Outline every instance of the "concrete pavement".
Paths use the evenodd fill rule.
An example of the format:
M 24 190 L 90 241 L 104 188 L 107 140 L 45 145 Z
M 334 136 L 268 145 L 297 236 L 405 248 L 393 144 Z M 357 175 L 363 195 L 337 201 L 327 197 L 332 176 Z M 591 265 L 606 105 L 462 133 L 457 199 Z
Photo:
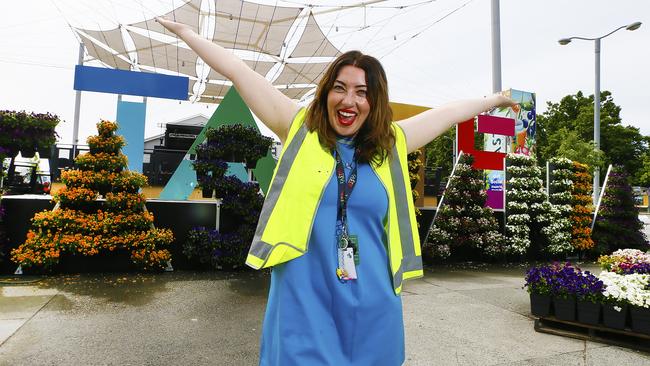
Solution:
M 174 272 L 159 274 L 122 274 L 39 277 L 0 277 L 0 365 L 256 365 L 261 324 L 267 295 L 269 278 L 267 273 Z M 650 365 L 650 354 L 622 348 L 535 332 L 529 313 L 528 294 L 522 290 L 524 267 L 465 267 L 428 269 L 424 279 L 408 282 L 403 295 L 406 338 L 407 366 L 430 365 Z

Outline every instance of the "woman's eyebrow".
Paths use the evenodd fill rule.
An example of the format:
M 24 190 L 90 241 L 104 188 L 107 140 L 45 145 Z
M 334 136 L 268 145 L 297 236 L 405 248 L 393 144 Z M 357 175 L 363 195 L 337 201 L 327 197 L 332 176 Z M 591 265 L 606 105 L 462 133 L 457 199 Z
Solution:
M 336 79 L 334 83 L 334 84 L 338 83 L 342 85 L 347 87 L 347 83 L 346 85 L 344 82 L 337 79 Z M 368 87 L 364 84 L 357 84 L 359 85 L 354 85 L 355 88 L 366 88 Z

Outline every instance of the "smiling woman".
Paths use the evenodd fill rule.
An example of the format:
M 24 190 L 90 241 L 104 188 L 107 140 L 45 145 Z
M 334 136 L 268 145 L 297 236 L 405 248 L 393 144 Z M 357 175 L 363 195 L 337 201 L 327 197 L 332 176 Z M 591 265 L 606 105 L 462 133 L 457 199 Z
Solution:
M 259 365 L 383 365 L 390 366 L 401 365 L 405 358 L 401 295 L 404 281 L 422 276 L 421 253 L 407 164 L 407 153 L 416 150 L 452 126 L 492 107 L 512 105 L 513 101 L 500 95 L 457 103 L 427 111 L 403 121 L 394 122 L 389 104 L 386 74 L 377 59 L 357 51 L 348 51 L 332 62 L 318 85 L 313 102 L 307 109 L 302 109 L 229 51 L 202 38 L 185 25 L 158 18 L 161 24 L 176 34 L 217 72 L 230 78 L 248 106 L 282 141 L 284 145 L 246 262 L 255 269 L 273 267 L 269 297 L 264 322 Z

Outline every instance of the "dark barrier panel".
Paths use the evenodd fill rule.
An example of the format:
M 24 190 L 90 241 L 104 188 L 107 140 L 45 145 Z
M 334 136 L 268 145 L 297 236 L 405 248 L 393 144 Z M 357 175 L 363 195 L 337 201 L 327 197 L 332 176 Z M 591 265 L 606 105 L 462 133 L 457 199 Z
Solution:
M 49 199 L 49 196 L 40 196 L 27 195 L 23 196 L 4 196 L 1 203 L 5 210 L 5 214 L 3 218 L 3 223 L 7 238 L 7 241 L 4 246 L 4 254 L 0 263 L 0 270 L 4 273 L 13 273 L 17 266 L 11 262 L 9 256 L 10 250 L 17 247 L 24 242 L 26 235 L 31 223 L 31 220 L 35 213 L 45 210 L 50 210 L 54 207 L 54 203 Z
M 214 201 L 176 201 L 148 200 L 146 204 L 147 209 L 154 215 L 154 223 L 156 227 L 172 229 L 175 239 L 169 248 L 172 254 L 174 269 L 189 269 L 190 265 L 182 253 L 182 245 L 185 241 L 188 233 L 192 228 L 202 226 L 210 229 L 215 228 L 217 206 Z M 0 264 L 0 273 L 13 273 L 17 266 L 9 260 L 9 252 L 23 243 L 30 226 L 30 222 L 35 213 L 45 210 L 52 210 L 55 204 L 46 196 L 37 197 L 29 195 L 23 196 L 4 196 L 1 203 L 5 210 L 4 223 L 8 241 L 4 247 L 4 257 Z M 231 227 L 236 224 L 229 221 L 228 215 L 221 214 L 220 227 Z

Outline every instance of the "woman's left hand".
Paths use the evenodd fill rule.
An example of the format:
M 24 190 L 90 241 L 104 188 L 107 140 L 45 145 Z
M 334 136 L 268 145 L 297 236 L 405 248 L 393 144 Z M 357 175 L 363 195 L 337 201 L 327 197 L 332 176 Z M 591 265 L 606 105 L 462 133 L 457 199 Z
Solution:
M 493 107 L 501 108 L 506 107 L 512 107 L 518 104 L 517 102 L 516 102 L 512 99 L 500 93 L 495 94 L 490 97 L 493 99 Z

